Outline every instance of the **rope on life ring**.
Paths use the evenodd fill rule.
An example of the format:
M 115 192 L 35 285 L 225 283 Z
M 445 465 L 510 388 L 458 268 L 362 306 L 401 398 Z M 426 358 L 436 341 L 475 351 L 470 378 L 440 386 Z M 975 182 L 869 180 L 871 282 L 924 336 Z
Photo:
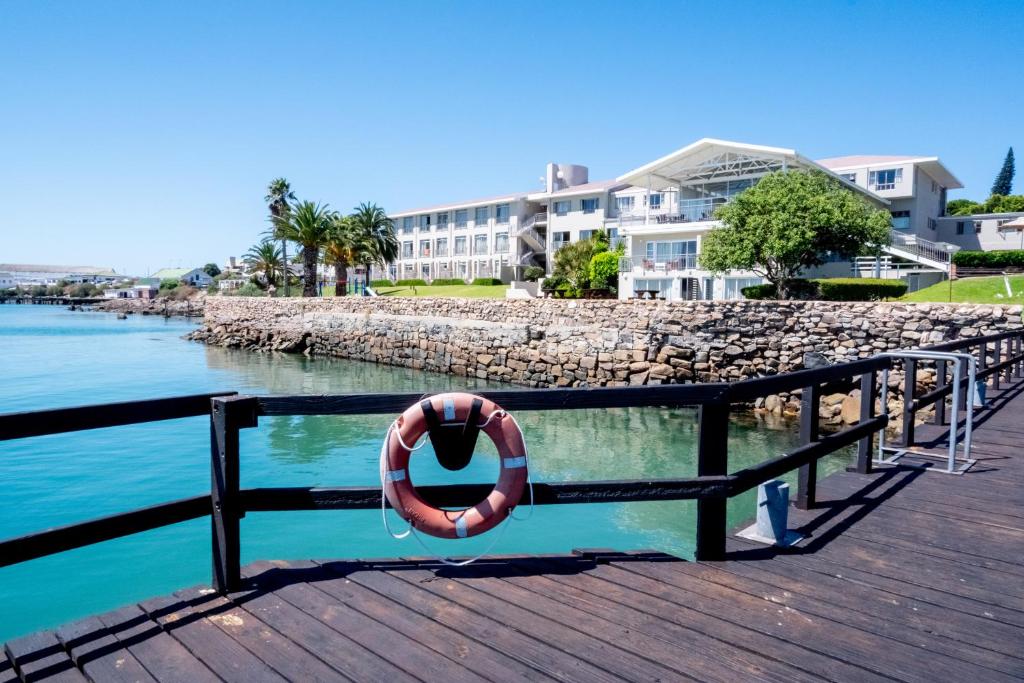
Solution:
M 382 445 L 380 454 L 381 508 L 382 519 L 387 533 L 395 539 L 403 539 L 411 534 L 428 554 L 435 555 L 420 537 L 420 532 L 444 538 L 466 538 L 480 534 L 500 525 L 499 532 L 483 552 L 468 560 L 457 562 L 439 558 L 442 563 L 457 566 L 470 564 L 489 552 L 500 541 L 511 519 L 524 521 L 532 516 L 534 503 L 533 485 L 529 470 L 529 454 L 519 425 L 515 417 L 489 400 L 466 393 L 448 393 L 433 396 L 409 408 L 390 425 Z M 464 420 L 474 442 L 477 429 L 484 431 L 492 440 L 497 448 L 501 465 L 501 473 L 495 487 L 483 501 L 471 507 L 456 511 L 444 510 L 428 504 L 418 495 L 409 475 L 408 464 L 411 454 L 427 445 L 428 439 L 419 440 L 428 432 L 428 413 L 445 416 L 443 426 L 456 428 Z M 410 525 L 403 533 L 395 533 L 391 528 L 386 511 L 387 501 Z M 524 518 L 515 517 L 513 511 L 526 487 L 530 492 L 530 513 Z M 486 419 L 478 426 L 467 421 L 479 414 L 486 414 Z

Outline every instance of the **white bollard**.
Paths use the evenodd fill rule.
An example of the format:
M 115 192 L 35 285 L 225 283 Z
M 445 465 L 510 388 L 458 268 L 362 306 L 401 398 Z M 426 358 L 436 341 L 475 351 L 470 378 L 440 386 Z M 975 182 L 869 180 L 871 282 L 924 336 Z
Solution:
M 779 480 L 775 480 L 758 485 L 756 523 L 740 532 L 738 536 L 763 543 L 784 547 L 794 544 L 802 538 L 798 533 L 788 530 L 789 485 Z

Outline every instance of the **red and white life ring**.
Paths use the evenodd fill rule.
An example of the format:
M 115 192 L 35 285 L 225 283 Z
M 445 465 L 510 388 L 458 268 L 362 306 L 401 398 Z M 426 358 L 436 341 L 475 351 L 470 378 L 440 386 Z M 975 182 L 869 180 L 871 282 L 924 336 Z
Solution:
M 469 415 L 474 399 L 484 402 L 479 413 L 485 419 L 479 428 L 490 437 L 497 449 L 501 466 L 499 478 L 492 492 L 480 503 L 462 510 L 444 510 L 428 504 L 418 494 L 410 476 L 408 466 L 412 448 L 428 432 L 428 421 L 419 402 L 406 410 L 390 428 L 382 451 L 381 474 L 385 496 L 395 510 L 416 530 L 436 537 L 453 539 L 471 537 L 490 530 L 508 517 L 521 498 L 528 480 L 528 464 L 524 438 L 513 417 L 490 400 L 467 393 L 444 393 L 427 398 L 438 415 L 443 417 L 444 423 L 464 423 Z

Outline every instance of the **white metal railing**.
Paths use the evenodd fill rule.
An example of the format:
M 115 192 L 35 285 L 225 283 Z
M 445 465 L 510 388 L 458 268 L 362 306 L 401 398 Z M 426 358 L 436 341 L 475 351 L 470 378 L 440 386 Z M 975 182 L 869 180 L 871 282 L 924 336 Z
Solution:
M 547 222 L 548 215 L 546 211 L 541 211 L 531 215 L 519 224 L 518 229 L 520 231 L 532 229 L 536 224 L 546 224 Z
M 643 211 L 618 216 L 617 221 L 622 225 L 682 223 L 715 221 L 714 214 L 718 207 L 728 202 L 727 198 L 721 197 L 714 198 L 692 199 L 679 200 L 676 212 L 665 209 L 652 209 L 648 215 Z
M 951 261 L 952 253 L 958 250 L 954 245 L 930 241 L 913 234 L 907 234 L 893 230 L 889 232 L 891 237 L 891 246 L 902 251 L 938 262 L 947 263 Z
M 619 261 L 619 272 L 623 273 L 630 272 L 636 272 L 662 274 L 696 269 L 698 265 L 698 254 L 685 254 L 669 258 L 650 258 L 643 256 L 621 257 Z

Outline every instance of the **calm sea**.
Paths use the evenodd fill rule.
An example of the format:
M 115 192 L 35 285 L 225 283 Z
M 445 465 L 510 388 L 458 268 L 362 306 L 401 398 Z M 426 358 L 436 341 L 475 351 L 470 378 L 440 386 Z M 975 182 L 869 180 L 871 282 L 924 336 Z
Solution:
M 353 391 L 439 391 L 489 386 L 479 381 L 349 361 L 260 354 L 206 347 L 182 339 L 191 323 L 136 315 L 122 321 L 109 314 L 70 312 L 57 307 L 0 305 L 0 413 L 223 390 L 247 393 L 339 393 Z M 197 418 L 0 442 L 0 539 L 209 491 L 209 436 L 207 420 Z M 0 640 L 210 580 L 210 521 L 201 519 L 0 569 Z M 652 408 L 520 413 L 536 481 L 690 476 L 695 473 L 695 413 L 691 410 Z M 378 485 L 378 448 L 391 417 L 315 417 L 261 418 L 259 428 L 242 432 L 242 486 Z M 562 552 L 576 547 L 657 548 L 689 557 L 694 546 L 694 502 L 540 506 L 527 521 L 513 522 L 492 552 Z M 242 559 L 376 557 L 424 554 L 411 538 L 396 542 L 384 532 L 379 511 L 332 511 L 326 512 L 250 513 L 242 522 Z M 795 429 L 769 429 L 750 420 L 732 424 L 730 458 L 733 469 L 779 454 L 796 443 Z M 438 467 L 428 445 L 413 458 L 412 477 L 422 483 L 494 481 L 498 470 L 492 447 L 482 438 L 481 456 L 455 474 Z M 438 553 L 467 554 L 484 550 L 494 536 L 458 541 L 427 540 Z M 730 501 L 730 521 L 735 524 L 754 514 L 750 495 Z M 825 473 L 844 464 L 838 457 L 821 467 Z

